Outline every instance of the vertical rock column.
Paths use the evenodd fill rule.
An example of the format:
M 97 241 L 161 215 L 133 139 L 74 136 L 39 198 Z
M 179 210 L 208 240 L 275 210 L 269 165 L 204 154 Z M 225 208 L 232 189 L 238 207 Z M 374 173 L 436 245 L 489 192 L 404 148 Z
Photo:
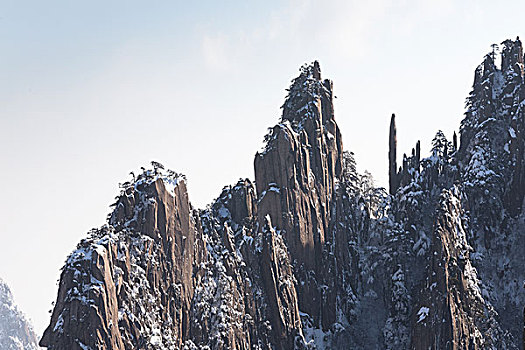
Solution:
M 255 158 L 255 175 L 258 198 L 258 218 L 260 227 L 264 227 L 268 214 L 277 232 L 283 235 L 293 263 L 295 276 L 303 283 L 297 286 L 300 310 L 311 316 L 316 324 L 322 323 L 323 327 L 331 325 L 335 320 L 335 298 L 325 298 L 320 286 L 327 285 L 332 273 L 329 266 L 323 260 L 325 242 L 333 239 L 328 230 L 335 196 L 335 186 L 341 173 L 342 144 L 339 129 L 334 119 L 332 85 L 329 80 L 322 80 L 318 63 L 302 67 L 300 76 L 293 80 L 288 96 L 284 104 L 281 122 L 272 129 L 266 138 L 267 143 L 264 152 L 257 154 Z
M 396 133 L 395 114 L 392 114 L 391 119 L 390 125 L 389 140 L 389 190 L 390 194 L 394 194 L 398 187 L 397 161 L 397 142 Z

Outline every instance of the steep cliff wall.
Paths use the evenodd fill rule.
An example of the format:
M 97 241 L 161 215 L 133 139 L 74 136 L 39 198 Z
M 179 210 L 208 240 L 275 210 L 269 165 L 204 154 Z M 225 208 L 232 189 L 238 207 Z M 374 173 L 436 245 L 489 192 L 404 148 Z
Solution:
M 370 175 L 357 173 L 353 153 L 343 151 L 341 134 L 334 118 L 332 81 L 322 79 L 318 62 L 303 66 L 288 91 L 281 118 L 265 137 L 264 149 L 255 155 L 255 184 L 247 178 L 224 188 L 218 198 L 204 210 L 194 210 L 189 203 L 184 176 L 166 170 L 158 163 L 123 185 L 106 226 L 92 231 L 66 261 L 61 277 L 56 305 L 41 344 L 51 349 L 487 349 L 517 349 L 522 341 L 525 269 L 524 155 L 524 123 L 523 54 L 520 40 L 504 42 L 499 68 L 494 63 L 494 55 L 488 55 L 478 69 L 461 129 L 461 145 L 454 134 L 452 143 L 440 130 L 432 142 L 431 155 L 423 158 L 420 141 L 398 167 L 395 119 L 391 118 L 389 155 L 390 191 L 375 187 Z
M 83 240 L 67 260 L 61 275 L 58 296 L 50 324 L 41 341 L 41 345 L 54 349 L 119 349 L 146 348 L 162 343 L 179 348 L 189 333 L 191 301 L 194 293 L 194 277 L 206 255 L 201 229 L 190 207 L 184 179 L 173 174 L 161 174 L 159 169 L 142 173 L 134 182 L 124 185 L 106 226 L 92 231 L 87 239 Z

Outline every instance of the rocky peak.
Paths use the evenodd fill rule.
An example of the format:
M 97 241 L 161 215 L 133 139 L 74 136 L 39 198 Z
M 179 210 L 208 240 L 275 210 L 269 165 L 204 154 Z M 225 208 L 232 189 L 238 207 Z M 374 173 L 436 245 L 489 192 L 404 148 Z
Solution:
M 473 88 L 467 101 L 467 111 L 461 125 L 461 142 L 459 150 L 458 161 L 462 168 L 467 189 L 471 194 L 471 204 L 473 209 L 485 212 L 484 225 L 490 227 L 501 220 L 502 207 L 507 209 L 509 214 L 516 216 L 521 210 L 525 193 L 525 183 L 523 153 L 525 147 L 524 130 L 525 120 L 523 103 L 525 96 L 523 62 L 523 52 L 521 40 L 504 40 L 499 56 L 496 50 L 486 56 L 484 61 L 476 71 Z M 494 64 L 494 59 L 499 57 L 501 64 L 499 68 Z M 485 203 L 482 210 L 476 203 Z M 485 190 L 490 196 L 484 196 Z
M 40 345 L 55 349 L 124 349 L 151 346 L 165 342 L 179 348 L 188 335 L 190 306 L 194 291 L 193 275 L 206 254 L 199 226 L 189 204 L 184 177 L 172 172 L 165 172 L 156 166 L 153 170 L 145 170 L 137 177 L 123 184 L 107 225 L 92 231 L 89 237 L 81 241 L 77 248 L 68 258 L 61 274 L 58 297 L 49 326 L 45 332 Z
M 412 150 L 411 155 L 407 156 L 406 153 L 403 154 L 402 163 L 398 169 L 397 164 L 397 142 L 395 118 L 395 114 L 392 114 L 390 125 L 389 138 L 389 150 L 388 154 L 389 160 L 389 192 L 391 195 L 395 195 L 398 189 L 409 184 L 420 175 L 421 171 L 420 164 L 421 166 L 421 142 L 418 140 L 415 146 Z
M 419 140 L 398 169 L 395 118 L 391 118 L 389 141 L 390 195 L 384 188 L 376 188 L 370 175 L 358 173 L 352 152 L 343 151 L 340 133 L 334 118 L 331 81 L 322 80 L 318 62 L 303 66 L 289 89 L 280 120 L 265 137 L 264 150 L 254 156 L 255 182 L 245 179 L 224 188 L 216 200 L 202 210 L 193 210 L 187 196 L 184 176 L 166 170 L 158 163 L 123 185 L 107 224 L 89 235 L 68 258 L 62 272 L 57 302 L 41 344 L 53 349 L 284 349 L 355 349 L 500 348 L 515 349 L 523 324 L 521 313 L 525 302 L 522 289 L 525 243 L 523 201 L 524 182 L 523 110 L 523 78 L 520 43 L 506 42 L 498 68 L 495 49 L 477 69 L 466 115 L 462 123 L 460 151 L 456 136 L 449 142 L 442 131 L 436 133 L 429 156 L 423 156 Z
M 399 186 L 398 181 L 397 170 L 398 172 L 397 165 L 397 138 L 396 133 L 395 114 L 392 114 L 390 123 L 389 140 L 389 190 L 390 194 L 394 194 Z
M 335 187 L 341 176 L 342 148 L 341 136 L 337 125 L 334 121 L 332 83 L 328 80 L 321 81 L 319 63 L 315 63 L 301 67 L 299 76 L 293 80 L 283 107 L 283 114 L 280 123 L 274 127 L 266 138 L 267 145 L 265 151 L 255 156 L 255 177 L 259 200 L 258 215 L 260 225 L 264 226 L 267 215 L 286 240 L 292 261 L 297 270 L 309 276 L 323 275 L 323 249 L 328 238 L 332 204 L 335 199 Z M 320 303 L 311 303 L 310 300 L 320 300 L 321 296 L 318 282 L 313 276 L 312 280 L 302 283 L 298 292 L 301 310 L 319 319 Z
M 333 121 L 332 88 L 332 82 L 329 80 L 322 80 L 319 63 L 316 61 L 311 64 L 303 65 L 300 70 L 300 75 L 293 80 L 282 108 L 283 110 L 282 121 L 287 120 L 291 122 L 297 129 L 304 127 L 304 122 L 308 119 L 316 120 L 323 125 L 330 121 Z
M 255 186 L 253 184 L 249 179 L 240 179 L 235 186 L 226 186 L 223 190 L 221 194 L 213 205 L 219 216 L 225 219 L 229 218 L 234 225 L 248 225 L 250 220 L 257 216 L 257 203 Z
M 0 349 L 19 350 L 34 350 L 39 349 L 37 344 L 38 342 L 32 326 L 23 313 L 18 308 L 14 302 L 11 291 L 8 285 L 0 278 Z
M 523 74 L 524 62 L 524 57 L 522 44 L 518 36 L 515 41 L 509 40 L 505 40 L 502 44 L 503 48 L 501 54 L 501 70 L 506 71 L 510 69 L 516 70 L 516 73 Z

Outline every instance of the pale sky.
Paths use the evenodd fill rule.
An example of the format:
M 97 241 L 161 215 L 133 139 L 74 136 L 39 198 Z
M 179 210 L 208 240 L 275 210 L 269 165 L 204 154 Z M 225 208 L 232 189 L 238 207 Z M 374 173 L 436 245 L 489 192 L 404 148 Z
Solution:
M 0 275 L 11 287 L 17 304 L 33 321 L 39 337 L 50 320 L 48 311 L 56 297 L 58 273 L 67 256 L 89 229 L 103 225 L 120 183 L 128 180 L 128 173 L 156 159 L 169 168 L 187 175 L 191 202 L 201 209 L 220 193 L 223 186 L 234 183 L 241 177 L 253 178 L 253 160 L 267 130 L 277 122 L 287 88 L 303 63 L 320 60 L 323 77 L 334 80 L 336 120 L 341 129 L 345 149 L 355 152 L 359 171 L 370 170 L 379 185 L 387 185 L 387 145 L 390 114 L 397 113 L 398 149 L 408 154 L 419 138 L 426 155 L 435 132 L 441 128 L 449 138 L 458 128 L 476 67 L 493 44 L 525 33 L 525 1 L 438 0 L 320 1 L 48 1 L 0 0 L 0 182 L 3 187 L 0 202 Z

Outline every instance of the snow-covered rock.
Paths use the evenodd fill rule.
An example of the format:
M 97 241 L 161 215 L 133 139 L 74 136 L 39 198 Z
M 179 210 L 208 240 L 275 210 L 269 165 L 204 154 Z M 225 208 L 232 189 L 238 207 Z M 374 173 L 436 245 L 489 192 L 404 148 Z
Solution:
M 11 291 L 7 284 L 0 278 L 0 349 L 11 350 L 33 350 L 40 349 L 38 346 L 38 341 L 31 324 L 24 314 L 19 309 L 14 302 Z
M 451 142 L 438 130 L 429 155 L 424 158 L 419 141 L 398 169 L 395 117 L 390 122 L 390 191 L 375 187 L 369 173 L 358 174 L 352 152 L 343 151 L 342 138 L 334 117 L 332 81 L 322 79 L 318 62 L 303 66 L 288 91 L 280 121 L 267 133 L 263 150 L 255 156 L 255 184 L 247 178 L 224 188 L 219 197 L 204 210 L 194 210 L 189 202 L 184 176 L 164 169 L 158 162 L 121 186 L 121 191 L 105 226 L 92 231 L 68 258 L 63 269 L 56 305 L 41 344 L 51 349 L 438 349 L 518 349 L 522 338 L 525 270 L 525 215 L 523 204 L 525 191 L 523 54 L 520 41 L 504 41 L 500 67 L 496 67 L 491 53 L 477 70 L 461 132 L 461 146 L 454 135 Z

